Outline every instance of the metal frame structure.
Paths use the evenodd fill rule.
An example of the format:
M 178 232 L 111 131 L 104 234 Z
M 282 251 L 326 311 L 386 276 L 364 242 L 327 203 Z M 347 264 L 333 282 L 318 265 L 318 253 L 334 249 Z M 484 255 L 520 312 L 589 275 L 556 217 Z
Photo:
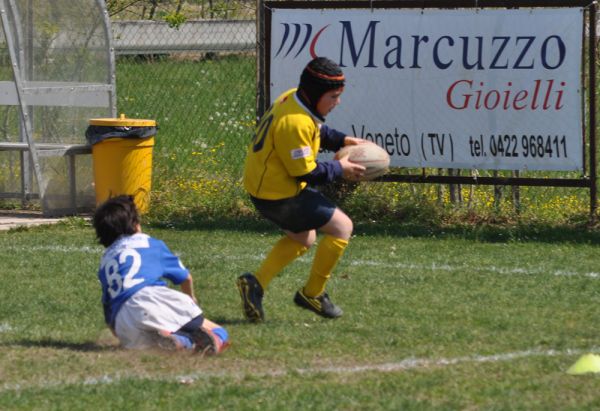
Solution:
M 259 2 L 257 13 L 258 81 L 257 106 L 257 114 L 262 115 L 269 105 L 270 66 L 271 30 L 271 9 L 363 9 L 367 10 L 384 8 L 413 9 L 440 8 L 502 8 L 555 7 L 581 7 L 586 9 L 588 23 L 587 44 L 587 73 L 583 65 L 582 79 L 587 76 L 588 90 L 596 90 L 596 69 L 595 65 L 596 47 L 596 15 L 597 3 L 584 0 L 480 0 L 471 1 L 454 0 L 405 0 L 401 1 L 274 1 Z M 494 185 L 519 186 L 546 186 L 584 188 L 590 189 L 590 216 L 593 221 L 597 213 L 597 176 L 596 133 L 596 92 L 588 92 L 588 126 L 586 134 L 585 125 L 582 134 L 584 143 L 587 134 L 589 143 L 588 159 L 589 169 L 585 167 L 586 162 L 584 157 L 584 170 L 581 178 L 548 178 L 500 177 L 441 175 L 428 174 L 426 168 L 419 174 L 388 174 L 376 180 L 382 182 L 430 183 L 447 184 Z
M 28 44 L 34 36 L 26 34 L 33 32 L 33 18 L 23 23 L 21 10 L 16 0 L 0 0 L 0 10 L 2 27 L 11 63 L 13 81 L 0 81 L 0 105 L 17 106 L 20 119 L 19 141 L 4 142 L 0 141 L 0 151 L 15 151 L 20 153 L 21 171 L 21 193 L 0 193 L 0 198 L 21 198 L 23 202 L 38 198 L 42 205 L 42 210 L 45 215 L 77 214 L 79 208 L 76 189 L 76 156 L 91 153 L 91 148 L 85 142 L 85 129 L 81 130 L 81 143 L 45 143 L 43 136 L 39 139 L 34 135 L 33 115 L 36 106 L 57 107 L 99 107 L 99 114 L 116 116 L 115 59 L 109 17 L 103 0 L 94 0 L 97 9 L 89 12 L 101 14 L 102 34 L 106 45 L 107 77 L 105 81 L 100 83 L 61 81 L 33 80 L 32 69 L 33 44 Z M 48 204 L 46 196 L 48 183 L 41 165 L 41 160 L 46 157 L 64 157 L 67 163 L 70 204 L 67 208 L 54 209 Z M 21 2 L 21 7 L 29 8 L 27 16 L 33 15 L 33 1 Z M 38 193 L 33 192 L 31 170 L 37 183 Z M 50 2 L 48 7 L 53 7 L 54 2 Z M 90 33 L 97 27 L 90 27 Z

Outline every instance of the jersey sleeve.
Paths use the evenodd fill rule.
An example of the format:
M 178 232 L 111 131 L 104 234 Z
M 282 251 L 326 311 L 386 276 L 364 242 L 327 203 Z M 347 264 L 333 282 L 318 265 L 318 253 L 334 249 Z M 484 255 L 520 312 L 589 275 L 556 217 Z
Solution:
M 159 245 L 161 253 L 160 259 L 163 270 L 163 277 L 169 280 L 177 285 L 184 281 L 189 275 L 189 270 L 182 264 L 180 259 L 175 255 L 169 249 L 163 241 L 159 241 Z
M 339 161 L 337 160 L 333 160 L 329 161 L 317 161 L 317 167 L 311 172 L 302 176 L 297 177 L 298 180 L 307 182 L 308 184 L 315 185 L 320 185 L 330 183 L 343 175 L 343 170 Z
M 295 177 L 306 175 L 316 168 L 316 157 L 318 150 L 318 143 L 315 148 L 315 133 L 318 133 L 318 128 L 313 124 L 304 120 L 307 116 L 290 116 L 278 126 L 279 130 L 275 130 L 274 147 L 285 168 L 288 172 L 290 176 Z
M 335 152 L 344 146 L 344 139 L 347 134 L 332 128 L 331 128 L 324 124 L 322 124 L 320 128 L 321 146 L 324 149 L 329 150 Z

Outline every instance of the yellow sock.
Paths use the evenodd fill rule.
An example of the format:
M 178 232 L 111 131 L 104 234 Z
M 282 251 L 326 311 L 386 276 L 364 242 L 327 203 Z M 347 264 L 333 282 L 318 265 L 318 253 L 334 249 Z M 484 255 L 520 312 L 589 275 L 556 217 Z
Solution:
M 321 241 L 316 251 L 312 267 L 310 276 L 304 288 L 303 293 L 308 297 L 315 297 L 323 293 L 325 289 L 325 285 L 337 263 L 342 256 L 349 241 L 327 235 Z
M 305 253 L 308 249 L 308 248 L 286 236 L 278 241 L 273 247 L 255 274 L 255 276 L 264 290 L 271 281 L 273 277 L 279 273 L 283 268 L 291 262 Z

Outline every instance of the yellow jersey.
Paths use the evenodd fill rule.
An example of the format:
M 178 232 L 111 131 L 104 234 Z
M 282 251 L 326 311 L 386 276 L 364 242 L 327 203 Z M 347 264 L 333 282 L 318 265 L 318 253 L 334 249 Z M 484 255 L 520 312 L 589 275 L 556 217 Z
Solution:
M 296 95 L 296 88 L 284 92 L 279 96 L 262 118 L 257 127 L 255 135 L 247 151 L 243 180 L 244 186 L 249 194 L 259 199 L 276 200 L 295 196 L 306 187 L 306 182 L 299 182 L 296 177 L 311 173 L 317 166 L 316 159 L 320 146 L 320 123 L 300 101 Z

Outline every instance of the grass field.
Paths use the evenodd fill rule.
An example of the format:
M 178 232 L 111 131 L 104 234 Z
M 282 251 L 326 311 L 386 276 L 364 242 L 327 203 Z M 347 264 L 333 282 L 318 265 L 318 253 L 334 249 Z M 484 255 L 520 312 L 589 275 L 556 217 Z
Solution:
M 452 410 L 456 409 L 599 410 L 596 375 L 571 376 L 565 372 L 583 353 L 600 352 L 598 337 L 600 262 L 600 230 L 587 228 L 588 191 L 580 189 L 521 187 L 518 211 L 509 187 L 496 199 L 493 187 L 462 187 L 463 202 L 452 203 L 447 186 L 394 184 L 363 184 L 335 199 L 358 222 L 354 237 L 328 288 L 333 300 L 345 310 L 344 317 L 330 322 L 295 307 L 291 298 L 307 277 L 314 250 L 287 268 L 266 292 L 266 324 L 255 325 L 244 322 L 234 279 L 244 271 L 254 270 L 279 234 L 271 227 L 258 222 L 239 181 L 245 143 L 252 132 L 254 101 L 254 60 L 250 57 L 229 56 L 219 60 L 186 61 L 122 59 L 118 64 L 119 108 L 131 117 L 156 118 L 160 126 L 154 151 L 152 205 L 147 232 L 166 241 L 193 272 L 197 296 L 208 317 L 226 326 L 234 344 L 223 357 L 203 359 L 185 354 L 121 351 L 103 323 L 96 272 L 102 250 L 87 223 L 77 218 L 57 226 L 0 232 L 0 254 L 3 284 L 0 288 L 0 410 L 179 410 L 183 409 L 338 410 Z
M 333 300 L 345 310 L 343 318 L 329 322 L 294 306 L 291 300 L 296 289 L 303 284 L 314 251 L 292 264 L 272 284 L 265 297 L 266 323 L 257 325 L 244 323 L 234 279 L 243 271 L 254 269 L 278 235 L 271 227 L 249 221 L 225 221 L 218 224 L 174 229 L 147 228 L 148 233 L 165 240 L 194 274 L 196 291 L 207 317 L 225 325 L 233 340 L 232 348 L 221 357 L 204 359 L 183 354 L 121 351 L 103 325 L 99 287 L 95 275 L 102 248 L 95 243 L 91 227 L 79 218 L 58 226 L 0 232 L 3 287 L 0 291 L 0 410 L 66 410 L 291 409 L 388 410 L 455 409 L 599 409 L 596 375 L 571 376 L 565 372 L 583 353 L 600 352 L 598 337 L 600 262 L 598 232 L 533 227 L 434 231 L 419 227 L 360 224 L 328 288 Z

